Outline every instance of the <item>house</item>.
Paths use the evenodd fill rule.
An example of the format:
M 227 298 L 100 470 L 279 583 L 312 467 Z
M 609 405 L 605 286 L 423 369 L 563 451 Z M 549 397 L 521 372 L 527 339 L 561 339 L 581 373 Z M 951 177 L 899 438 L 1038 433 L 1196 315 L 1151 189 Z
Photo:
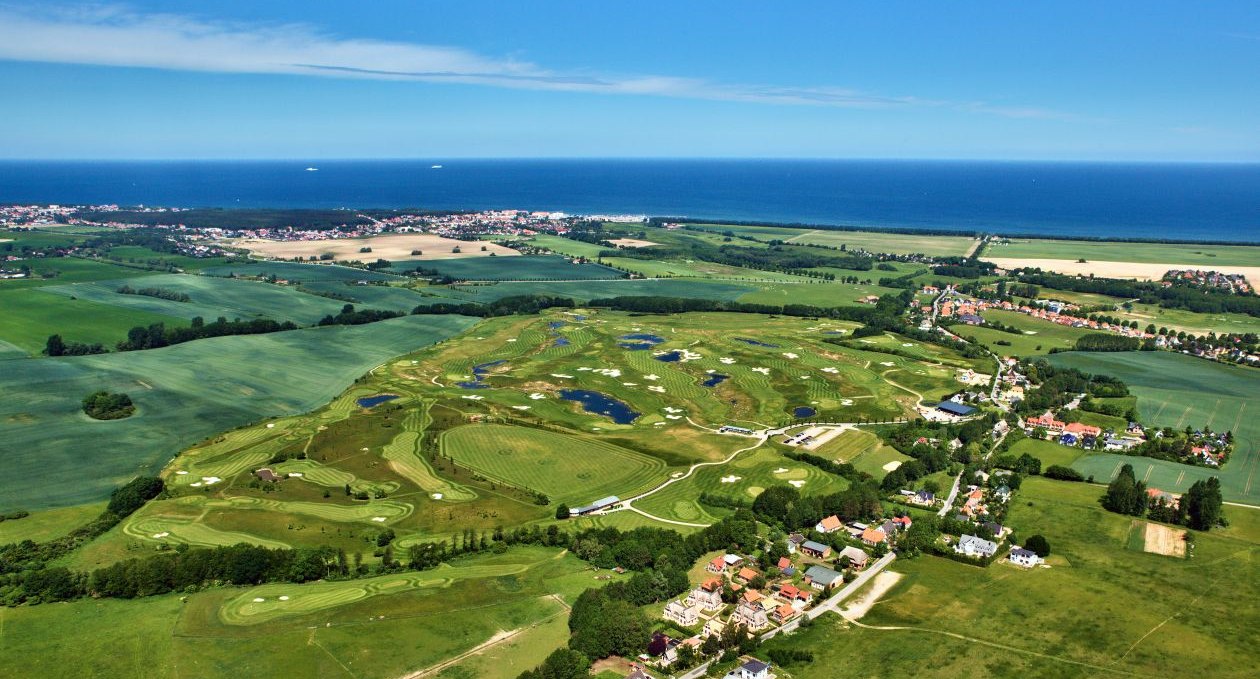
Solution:
M 839 554 L 840 559 L 848 558 L 850 566 L 860 570 L 865 567 L 869 560 L 869 555 L 862 550 L 851 546 L 846 546 Z
M 787 621 L 797 614 L 797 610 L 788 604 L 783 604 L 771 610 L 770 618 L 779 624 L 781 624 Z
M 745 591 L 741 598 L 741 602 L 751 604 L 755 604 L 763 600 L 766 596 L 759 591 L 754 589 L 750 589 Z
M 700 610 L 699 605 L 688 605 L 683 602 L 675 599 L 666 605 L 664 611 L 664 618 L 674 622 L 684 627 L 690 627 L 698 623 Z
M 735 554 L 727 554 L 722 557 L 727 567 L 735 567 L 739 566 L 744 562 L 744 558 Z
M 1020 547 L 1015 547 L 1010 552 L 1008 558 L 1010 563 L 1025 567 L 1033 567 L 1045 561 L 1034 552 Z
M 1166 505 L 1173 507 L 1177 506 L 1179 498 L 1177 496 L 1153 487 L 1145 490 L 1148 497 L 1148 504 L 1152 505 L 1157 502 L 1161 502 Z
M 820 533 L 827 534 L 832 533 L 841 529 L 843 525 L 839 517 L 834 514 L 823 519 L 815 526 L 815 530 Z
M 993 495 L 1003 502 L 1008 501 L 1011 495 L 1011 491 L 1009 487 L 1005 485 L 1002 485 L 993 490 Z
M 802 553 L 815 558 L 824 559 L 828 558 L 831 554 L 831 547 L 814 541 L 805 541 L 800 548 Z
M 1063 421 L 1054 419 L 1053 414 L 1048 411 L 1040 416 L 1031 417 L 1025 419 L 1025 427 L 1030 428 L 1042 427 L 1051 433 L 1058 433 L 1063 431 L 1066 425 Z
M 934 493 L 924 490 L 920 490 L 908 498 L 909 503 L 921 506 L 930 506 L 935 504 L 935 498 Z
M 908 515 L 906 516 L 894 517 L 890 522 L 895 525 L 898 530 L 906 530 L 910 528 L 912 524 L 912 519 Z
M 713 559 L 706 565 L 705 570 L 708 572 L 716 574 L 721 574 L 725 572 L 726 566 L 725 560 L 721 555 Z
M 738 572 L 736 577 L 746 583 L 748 583 L 760 574 L 756 571 L 748 567 L 744 567 Z
M 1087 435 L 1095 437 L 1099 436 L 1102 432 L 1100 427 L 1088 425 L 1079 422 L 1067 423 L 1063 430 L 1066 432 L 1081 437 Z
M 971 535 L 962 535 L 955 546 L 954 552 L 968 556 L 984 558 L 993 556 L 997 552 L 998 545 L 994 542 Z
M 1113 437 L 1106 437 L 1103 442 L 1105 450 L 1109 451 L 1120 450 L 1127 450 L 1137 445 L 1139 441 L 1132 439 Z
M 868 545 L 873 546 L 877 544 L 885 543 L 887 539 L 887 534 L 882 530 L 878 528 L 868 528 L 862 532 L 861 537 L 862 542 Z
M 978 315 L 972 314 L 963 314 L 958 316 L 959 320 L 968 325 L 980 325 L 984 323 L 984 319 Z
M 726 625 L 715 617 L 706 621 L 701 634 L 702 638 L 707 638 L 711 636 L 716 636 L 720 638 L 724 630 Z
M 995 537 L 1001 537 L 1005 529 L 1002 525 L 992 521 L 991 521 L 980 524 L 989 530 Z
M 754 659 L 750 659 L 731 673 L 738 679 L 769 679 L 769 675 L 770 665 L 761 661 Z
M 777 564 L 777 568 L 781 571 L 786 568 L 791 567 L 791 560 L 787 557 L 781 557 Z
M 826 590 L 844 579 L 842 574 L 825 567 L 816 565 L 810 567 L 805 574 L 805 580 L 814 590 Z
M 687 604 L 697 606 L 706 611 L 717 610 L 723 607 L 722 595 L 723 585 L 721 578 L 711 578 L 691 591 L 686 600 Z
M 805 536 L 800 533 L 793 533 L 788 536 L 787 543 L 787 548 L 789 553 L 796 553 L 801 544 L 806 541 Z
M 970 415 L 975 412 L 976 408 L 951 401 L 943 401 L 936 405 L 937 409 L 950 415 L 962 417 Z
M 639 665 L 634 665 L 631 673 L 625 679 L 654 679 L 649 675 Z
M 745 625 L 750 631 L 756 632 L 769 626 L 769 618 L 764 608 L 758 604 L 745 601 L 741 601 L 731 615 L 730 620 L 733 623 Z
M 570 516 L 581 516 L 612 507 L 620 503 L 620 499 L 616 496 L 608 496 L 608 497 L 597 500 L 589 505 L 581 507 L 574 508 L 570 510 Z
M 256 471 L 255 474 L 259 479 L 265 482 L 277 482 L 283 478 L 277 475 L 269 468 L 264 467 Z
M 1068 433 L 1064 433 L 1059 437 L 1058 442 L 1059 444 L 1067 446 L 1074 446 L 1078 443 L 1078 439 L 1074 434 Z
M 789 602 L 802 601 L 807 602 L 813 599 L 812 594 L 793 585 L 788 584 L 782 586 L 779 591 L 780 597 Z

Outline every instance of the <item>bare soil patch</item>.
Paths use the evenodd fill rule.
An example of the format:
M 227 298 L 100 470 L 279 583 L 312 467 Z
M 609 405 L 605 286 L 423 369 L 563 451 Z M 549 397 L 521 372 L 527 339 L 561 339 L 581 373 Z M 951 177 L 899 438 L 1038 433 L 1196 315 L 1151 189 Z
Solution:
M 1144 540 L 1144 551 L 1168 556 L 1185 557 L 1186 545 L 1184 538 L 1185 531 L 1154 523 L 1147 523 L 1145 527 Z
M 856 620 L 862 617 L 878 602 L 880 598 L 902 578 L 902 574 L 889 571 L 883 571 L 874 577 L 872 587 L 860 597 L 852 601 L 842 612 L 843 617 L 850 620 Z
M 1090 260 L 1083 262 L 1066 259 L 1029 259 L 1002 257 L 981 257 L 982 260 L 991 262 L 1002 268 L 1038 267 L 1044 270 L 1070 275 L 1094 275 L 1100 277 L 1124 279 L 1160 280 L 1166 272 L 1173 269 L 1204 269 L 1205 265 L 1199 264 L 1115 262 L 1115 261 Z M 1223 273 L 1235 273 L 1242 274 L 1250 281 L 1260 280 L 1260 267 L 1248 266 L 1231 266 L 1221 265 L 1209 267 Z
M 517 256 L 520 252 L 489 241 L 461 241 L 432 234 L 392 234 L 362 238 L 328 239 L 300 241 L 279 241 L 260 239 L 241 239 L 229 242 L 230 245 L 247 249 L 252 253 L 272 258 L 289 259 L 296 257 L 307 258 L 330 254 L 337 261 L 352 260 L 372 261 L 378 259 L 397 261 L 417 261 L 490 256 Z M 371 252 L 361 252 L 361 248 L 370 248 Z M 413 255 L 413 251 L 420 251 L 422 255 Z
M 619 247 L 632 248 L 648 247 L 657 245 L 659 243 L 643 240 L 623 238 L 621 239 L 610 240 L 609 242 Z

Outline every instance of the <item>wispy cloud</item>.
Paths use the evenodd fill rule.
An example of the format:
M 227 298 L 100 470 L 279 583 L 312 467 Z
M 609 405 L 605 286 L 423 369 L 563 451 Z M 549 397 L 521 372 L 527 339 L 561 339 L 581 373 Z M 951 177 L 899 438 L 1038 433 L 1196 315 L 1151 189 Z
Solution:
M 319 77 L 472 84 L 507 88 L 650 96 L 757 103 L 874 109 L 932 107 L 1014 118 L 1069 119 L 1069 115 L 1045 109 L 994 105 L 983 102 L 953 102 L 905 96 L 889 96 L 836 87 L 799 87 L 721 83 L 705 79 L 655 75 L 620 75 L 554 71 L 530 62 L 483 55 L 457 47 L 338 37 L 301 24 L 262 25 L 212 21 L 171 14 L 137 14 L 115 6 L 95 6 L 47 11 L 0 7 L 0 59 L 8 60 L 243 74 L 280 74 Z

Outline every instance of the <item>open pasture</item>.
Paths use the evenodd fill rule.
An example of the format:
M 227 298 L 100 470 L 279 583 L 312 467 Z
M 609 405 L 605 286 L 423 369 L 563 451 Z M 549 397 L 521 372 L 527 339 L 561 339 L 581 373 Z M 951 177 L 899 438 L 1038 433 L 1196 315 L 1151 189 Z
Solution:
M 827 245 L 835 248 L 844 245 L 849 251 L 862 250 L 878 253 L 903 254 L 925 254 L 935 256 L 964 256 L 975 244 L 977 239 L 966 236 L 949 236 L 923 235 L 877 231 L 868 231 L 767 226 L 708 224 L 697 224 L 689 226 L 717 233 L 730 233 L 737 236 L 746 236 L 763 240 L 782 240 L 789 243 Z
M 1233 431 L 1236 441 L 1230 460 L 1218 471 L 1160 460 L 1103 453 L 1085 455 L 1072 466 L 1101 483 L 1109 481 L 1124 463 L 1132 464 L 1139 480 L 1146 478 L 1148 486 L 1176 493 L 1184 492 L 1194 481 L 1213 475 L 1219 476 L 1224 499 L 1260 505 L 1260 418 L 1255 417 L 1256 394 L 1260 392 L 1260 373 L 1252 369 L 1228 365 L 1168 352 L 1065 352 L 1049 357 L 1052 363 L 1093 373 L 1112 375 L 1125 381 L 1137 398 L 1138 411 L 1146 424 L 1176 428 L 1209 426 L 1216 431 Z
M 99 343 L 109 348 L 127 338 L 127 332 L 134 326 L 163 323 L 170 327 L 188 325 L 188 318 L 158 311 L 121 307 L 83 297 L 75 298 L 49 293 L 56 292 L 54 287 L 18 289 L 10 290 L 0 283 L 0 339 L 21 349 L 24 354 L 37 355 L 42 352 L 50 335 L 59 334 L 67 342 L 92 344 Z
M 445 294 L 475 302 L 487 302 L 509 296 L 536 294 L 542 294 L 568 297 L 581 301 L 622 296 L 655 296 L 726 300 L 733 301 L 756 289 L 753 284 L 723 281 L 712 281 L 693 279 L 668 279 L 662 280 L 618 279 L 570 282 L 541 281 L 533 282 L 504 282 L 476 285 L 435 286 L 431 291 L 438 294 Z
M 1078 338 L 1095 331 L 1061 325 L 1012 311 L 991 310 L 984 313 L 985 318 L 1018 328 L 1023 334 L 1010 333 L 980 326 L 955 325 L 950 329 L 960 336 L 979 342 L 1000 356 L 1013 356 L 1024 357 L 1047 354 L 1054 348 L 1067 349 L 1074 347 Z M 1008 346 L 998 342 L 1009 342 Z
M 0 509 L 33 509 L 70 505 L 98 499 L 139 472 L 153 472 L 178 451 L 207 436 L 267 417 L 305 412 L 331 400 L 355 378 L 389 358 L 451 336 L 472 324 L 473 319 L 456 316 L 411 316 L 363 326 L 308 329 L 263 335 L 211 338 L 160 349 L 93 356 L 6 362 L 0 384 L 7 396 L 0 404 L 0 437 L 7 443 L 0 457 Z M 99 389 L 128 393 L 138 406 L 137 414 L 125 420 L 99 422 L 81 414 L 81 397 Z
M 1045 259 L 1074 261 L 1083 258 L 1090 262 L 1095 261 L 1142 263 L 1168 265 L 1172 268 L 1195 268 L 1213 270 L 1221 270 L 1231 267 L 1260 267 L 1260 246 L 1116 242 L 1107 242 L 1012 238 L 1008 239 L 996 239 L 986 248 L 983 259 L 995 258 L 1033 260 Z
M 544 493 L 555 501 L 577 506 L 611 494 L 629 495 L 648 488 L 665 477 L 665 464 L 657 459 L 592 438 L 578 438 L 539 429 L 491 424 L 471 424 L 444 432 L 441 441 L 443 454 L 489 477 L 511 485 Z
M 292 287 L 215 277 L 180 274 L 163 274 L 136 280 L 127 279 L 74 284 L 44 288 L 47 292 L 89 300 L 121 308 L 163 314 L 187 320 L 199 315 L 208 322 L 222 316 L 230 320 L 264 318 L 280 321 L 292 321 L 300 325 L 310 325 L 327 315 L 339 313 L 345 302 L 301 292 Z M 190 302 L 181 302 L 135 294 L 122 294 L 117 291 L 124 284 L 133 288 L 148 287 L 189 295 Z
M 321 263 L 304 263 L 275 261 L 241 260 L 207 268 L 200 272 L 203 275 L 231 278 L 235 277 L 274 278 L 284 280 L 292 284 L 300 284 L 315 281 L 334 281 L 345 282 L 368 281 L 404 281 L 401 276 L 337 264 Z
M 568 258 L 550 255 L 531 255 L 508 258 L 483 258 L 449 259 L 419 263 L 425 270 L 434 270 L 445 276 L 458 280 L 527 281 L 622 279 L 624 274 L 608 267 L 590 263 L 573 263 Z M 394 262 L 393 270 L 397 272 L 407 271 L 415 268 L 416 262 Z
M 520 255 L 517 251 L 489 241 L 474 243 L 452 239 L 432 234 L 408 233 L 355 238 L 296 241 L 277 241 L 258 239 L 243 239 L 228 241 L 228 245 L 245 249 L 255 254 L 270 258 L 285 259 L 317 257 L 329 255 L 336 261 L 373 261 L 377 259 L 417 261 L 486 257 L 492 253 L 499 258 Z M 422 251 L 420 255 L 411 254 L 417 250 Z M 360 252 L 365 248 L 370 248 L 369 252 Z

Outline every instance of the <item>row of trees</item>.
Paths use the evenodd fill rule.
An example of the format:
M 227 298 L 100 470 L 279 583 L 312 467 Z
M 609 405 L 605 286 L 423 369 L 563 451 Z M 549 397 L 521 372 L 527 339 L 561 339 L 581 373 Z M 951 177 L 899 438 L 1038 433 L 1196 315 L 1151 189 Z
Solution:
M 1124 464 L 1115 479 L 1108 485 L 1106 493 L 1100 499 L 1102 506 L 1109 511 L 1132 516 L 1147 516 L 1153 520 L 1187 526 L 1198 531 L 1209 531 L 1212 527 L 1225 524 L 1222 510 L 1223 504 L 1219 479 L 1215 477 L 1197 481 L 1177 500 L 1168 503 L 1159 497 L 1152 498 L 1148 495 L 1146 484 L 1137 480 L 1131 465 Z

